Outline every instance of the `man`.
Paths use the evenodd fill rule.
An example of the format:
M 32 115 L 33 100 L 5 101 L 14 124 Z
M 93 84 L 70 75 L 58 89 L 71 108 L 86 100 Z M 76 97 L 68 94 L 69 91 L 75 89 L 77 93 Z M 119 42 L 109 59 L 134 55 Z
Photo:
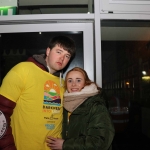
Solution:
M 6 119 L 7 129 L 4 133 L 4 130 L 0 140 L 0 149 L 3 150 L 49 150 L 46 144 L 45 140 L 49 135 L 55 137 L 61 137 L 62 130 L 63 108 L 62 104 L 63 95 L 64 91 L 63 82 L 61 78 L 61 72 L 59 77 L 57 77 L 59 71 L 66 67 L 66 66 L 73 57 L 75 53 L 75 45 L 73 40 L 68 37 L 64 36 L 59 36 L 52 38 L 46 51 L 46 55 L 35 55 L 26 62 L 22 62 L 13 67 L 7 74 L 3 80 L 0 90 L 0 112 L 4 115 Z

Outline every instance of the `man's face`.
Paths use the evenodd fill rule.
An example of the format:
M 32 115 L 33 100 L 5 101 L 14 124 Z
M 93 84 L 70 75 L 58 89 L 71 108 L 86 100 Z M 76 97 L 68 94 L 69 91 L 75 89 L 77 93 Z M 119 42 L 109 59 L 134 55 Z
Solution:
M 48 47 L 46 53 L 47 57 L 46 58 L 47 66 L 49 66 L 51 70 L 50 69 L 50 73 L 54 73 L 58 71 L 63 69 L 68 63 L 71 57 L 71 54 L 58 45 L 57 45 L 51 49 L 49 48 Z

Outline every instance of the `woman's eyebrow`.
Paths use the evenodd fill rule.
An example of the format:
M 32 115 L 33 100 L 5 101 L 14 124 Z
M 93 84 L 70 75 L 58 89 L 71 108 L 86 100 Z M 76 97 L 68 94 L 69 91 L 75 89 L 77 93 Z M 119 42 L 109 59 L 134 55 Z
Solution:
M 67 80 L 69 79 L 73 79 L 71 78 L 67 78 Z

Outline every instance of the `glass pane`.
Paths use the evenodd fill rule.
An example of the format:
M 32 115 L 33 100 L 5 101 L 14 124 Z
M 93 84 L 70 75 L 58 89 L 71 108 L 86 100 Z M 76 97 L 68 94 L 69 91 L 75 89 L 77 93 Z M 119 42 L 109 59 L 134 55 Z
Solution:
M 0 41 L 1 54 L 0 57 L 0 80 L 1 82 L 3 78 L 10 69 L 15 65 L 20 62 L 25 61 L 31 56 L 34 54 L 45 54 L 46 49 L 48 45 L 48 43 L 51 37 L 59 35 L 65 35 L 70 37 L 73 38 L 76 44 L 76 55 L 74 59 L 65 71 L 67 71 L 74 67 L 74 66 L 78 66 L 82 68 L 84 67 L 83 58 L 83 32 L 75 32 L 77 33 L 69 32 L 30 32 L 28 33 L 5 33 L 1 34 Z M 65 73 L 64 71 L 64 75 L 65 77 Z
M 114 20 L 101 20 L 102 42 L 102 86 L 105 90 L 108 97 L 109 106 L 109 110 L 113 120 L 116 133 L 113 145 L 113 150 L 121 150 L 134 149 L 138 150 L 143 149 L 150 149 L 150 117 L 148 117 L 150 114 L 150 21 Z
M 94 0 L 83 0 L 77 1 L 78 0 L 73 0 L 67 1 L 69 0 L 57 1 L 51 1 L 47 0 L 41 1 L 29 1 L 21 0 L 19 1 L 18 14 L 60 14 L 77 13 L 89 13 L 87 12 L 93 13 L 93 8 Z

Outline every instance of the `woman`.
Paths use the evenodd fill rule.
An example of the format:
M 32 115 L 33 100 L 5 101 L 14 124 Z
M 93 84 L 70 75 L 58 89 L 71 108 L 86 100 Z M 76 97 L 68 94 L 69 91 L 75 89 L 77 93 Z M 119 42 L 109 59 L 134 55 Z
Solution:
M 103 150 L 107 150 L 111 149 L 111 145 L 114 135 L 114 128 L 108 111 L 106 107 L 105 101 L 101 95 L 101 92 L 99 87 L 95 83 L 90 80 L 86 72 L 82 69 L 78 67 L 75 67 L 66 74 L 65 83 L 67 90 L 64 95 L 64 107 L 67 111 L 71 113 L 68 124 L 67 134 L 65 139 L 54 138 L 52 137 L 48 137 L 47 141 L 47 145 L 53 150 Z

